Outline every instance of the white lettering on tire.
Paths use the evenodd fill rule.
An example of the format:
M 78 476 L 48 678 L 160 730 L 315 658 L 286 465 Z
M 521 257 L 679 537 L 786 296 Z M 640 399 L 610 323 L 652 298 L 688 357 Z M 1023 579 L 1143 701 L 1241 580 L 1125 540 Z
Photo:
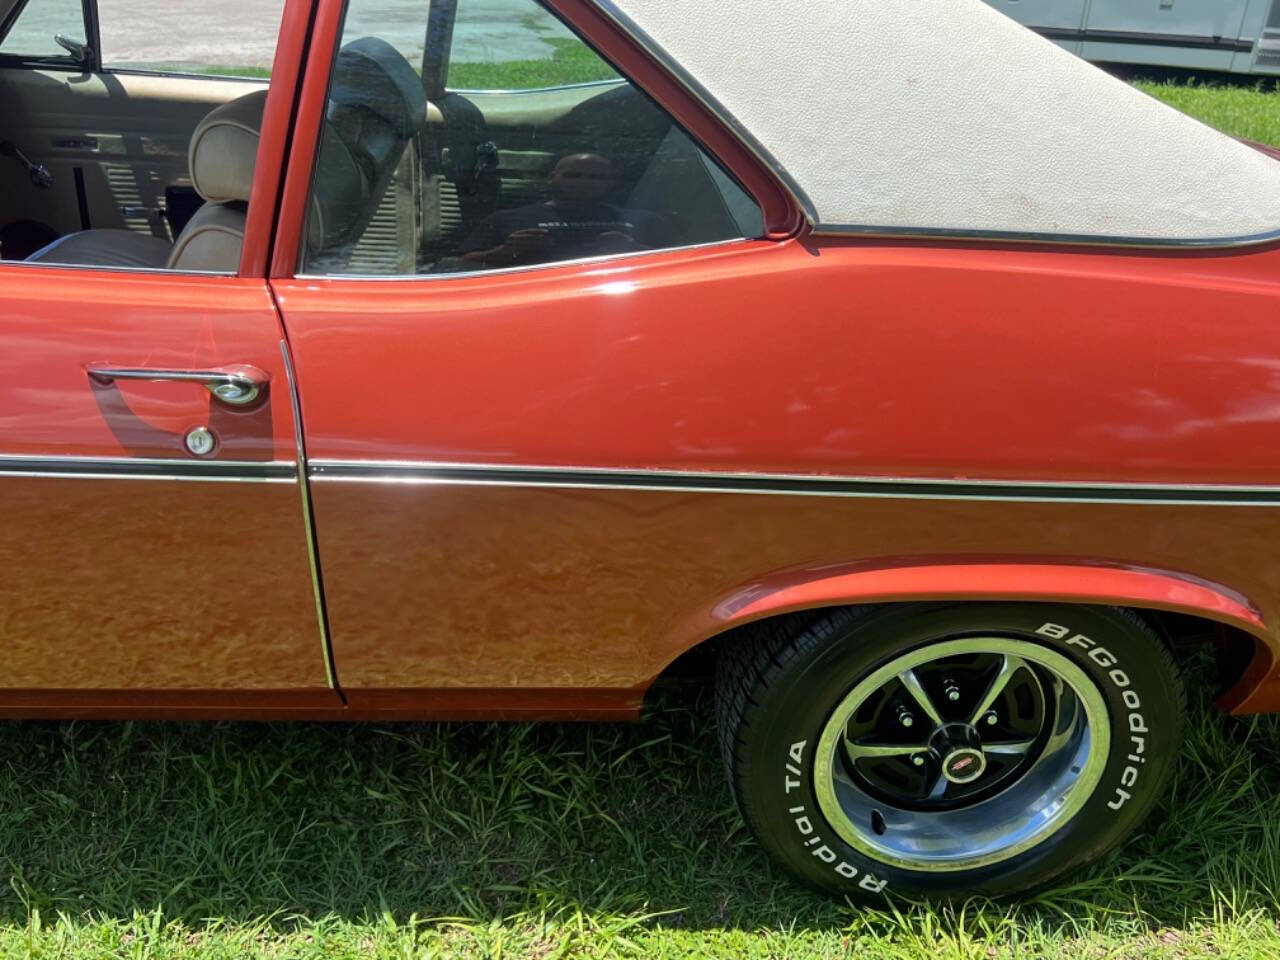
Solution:
M 1136 784 L 1141 768 L 1146 762 L 1146 734 L 1150 732 L 1141 711 L 1142 706 L 1140 696 L 1133 690 L 1127 673 L 1117 667 L 1118 660 L 1111 652 L 1088 637 L 1060 624 L 1044 623 L 1035 633 L 1083 650 L 1092 662 L 1108 672 L 1107 676 L 1120 693 L 1121 699 L 1128 713 L 1129 742 L 1128 763 L 1121 772 L 1119 786 L 1115 787 L 1115 796 L 1107 802 L 1107 807 L 1118 812 L 1131 797 L 1130 789 Z
M 787 811 L 804 847 L 808 849 L 811 855 L 830 867 L 841 877 L 848 880 L 858 878 L 858 886 L 870 892 L 880 893 L 888 881 L 878 880 L 869 872 L 860 872 L 856 867 L 840 857 L 817 831 L 816 823 L 823 823 L 821 816 L 811 817 L 807 807 L 801 802 L 788 807 Z M 784 767 L 784 793 L 789 796 L 803 785 L 805 773 L 807 739 L 791 743 Z

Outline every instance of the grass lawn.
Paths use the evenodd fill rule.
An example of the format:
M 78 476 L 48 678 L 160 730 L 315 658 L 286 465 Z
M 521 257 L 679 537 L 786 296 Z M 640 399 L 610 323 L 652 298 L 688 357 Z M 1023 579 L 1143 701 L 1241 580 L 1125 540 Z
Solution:
M 544 41 L 553 51 L 549 58 L 492 63 L 488 62 L 450 62 L 447 83 L 450 88 L 462 90 L 521 90 L 613 79 L 619 76 L 611 67 L 575 38 L 549 37 Z
M 1016 904 L 969 902 L 936 912 L 899 901 L 879 912 L 824 901 L 777 872 L 745 834 L 724 785 L 708 698 L 666 697 L 642 725 L 295 726 L 72 723 L 0 724 L 0 843 L 8 884 L 0 899 L 0 956 L 45 958 L 450 957 L 867 958 L 1126 957 L 1280 957 L 1280 720 L 1222 718 L 1196 695 L 1185 756 L 1171 795 L 1133 844 L 1068 885 Z
M 1224 719 L 1207 704 L 1209 682 L 1192 669 L 1192 715 L 1183 761 L 1170 795 L 1132 844 L 1063 887 L 1009 905 L 972 901 L 935 911 L 898 901 L 876 911 L 825 901 L 777 872 L 745 833 L 726 790 L 708 698 L 668 697 L 638 726 L 296 726 L 73 723 L 0 723 L 0 958 L 178 958 L 445 957 L 866 958 L 1116 958 L 1280 957 L 1280 718 Z M 1143 89 L 1234 133 L 1280 143 L 1280 95 L 1236 88 L 1143 85 Z
M 1192 82 L 1185 83 L 1136 81 L 1136 86 L 1166 103 L 1232 135 L 1280 146 L 1280 95 L 1274 82 L 1260 84 L 1255 87 L 1214 85 Z

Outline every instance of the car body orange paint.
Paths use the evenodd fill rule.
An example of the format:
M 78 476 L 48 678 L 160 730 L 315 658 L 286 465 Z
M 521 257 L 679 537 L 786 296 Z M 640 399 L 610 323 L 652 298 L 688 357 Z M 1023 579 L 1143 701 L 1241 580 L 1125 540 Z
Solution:
M 1255 659 L 1220 705 L 1237 713 L 1280 709 L 1280 512 L 1276 504 L 1179 502 L 1178 489 L 1280 488 L 1280 247 L 1183 252 L 1001 244 L 816 238 L 773 176 L 699 103 L 585 0 L 550 3 L 725 163 L 763 206 L 769 238 L 502 273 L 381 280 L 296 277 L 312 167 L 343 5 L 337 0 L 288 0 L 269 96 L 239 277 L 201 277 L 2 265 L 0 456 L 191 465 L 184 431 L 207 422 L 221 442 L 211 461 L 276 466 L 264 484 L 28 475 L 3 477 L 5 523 L 0 542 L 0 628 L 12 667 L 0 688 L 0 715 L 312 718 L 622 718 L 636 715 L 651 681 L 681 654 L 725 630 L 772 614 L 837 604 L 980 598 L 1105 603 L 1198 615 L 1253 636 Z M 84 371 L 89 363 L 190 368 L 252 363 L 272 378 L 266 401 L 244 412 L 226 410 L 193 383 L 93 384 Z M 307 545 L 286 357 L 295 365 L 336 685 L 330 687 Z M 768 488 L 776 477 L 869 479 L 856 493 Z M 414 473 L 325 474 L 326 463 L 422 466 Z M 1131 503 L 1078 495 L 1079 483 L 1127 488 Z M 954 491 L 915 496 L 910 480 L 955 484 Z M 1072 491 L 1073 501 L 1034 493 L 1036 483 Z M 1034 485 L 1008 498 L 982 483 Z M 729 489 L 720 476 L 759 481 L 759 489 Z M 576 477 L 521 479 L 529 467 Z

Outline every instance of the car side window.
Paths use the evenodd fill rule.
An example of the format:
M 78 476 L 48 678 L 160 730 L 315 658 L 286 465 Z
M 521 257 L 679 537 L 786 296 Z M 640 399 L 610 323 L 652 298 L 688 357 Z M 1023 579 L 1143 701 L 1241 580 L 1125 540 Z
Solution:
M 581 83 L 620 79 L 618 73 L 554 16 L 533 2 L 522 4 L 518 11 L 520 36 L 495 37 L 495 31 L 510 15 L 496 16 L 492 2 L 460 2 L 453 27 L 452 42 L 447 68 L 447 87 L 457 91 L 510 91 L 543 89 Z
M 456 6 L 419 0 L 421 14 L 411 26 L 409 17 L 379 18 L 380 0 L 349 0 L 318 151 L 301 268 L 308 275 L 422 275 L 516 268 L 759 236 L 763 231 L 762 214 L 752 197 L 667 114 L 536 0 L 457 0 Z
M 95 64 L 105 70 L 253 79 L 264 79 L 269 76 L 285 0 L 258 0 L 238 7 L 235 16 L 228 16 L 223 8 L 186 0 L 165 3 L 158 0 L 95 0 L 98 51 L 88 39 L 81 0 L 28 0 L 0 45 L 0 56 L 83 67 Z
M 82 49 L 87 45 L 84 13 L 80 0 L 30 0 L 21 10 L 0 44 L 0 56 L 40 60 L 55 59 L 75 63 L 74 49 L 77 44 Z M 62 43 L 72 45 L 70 49 Z
M 109 70 L 252 79 L 266 79 L 270 74 L 285 0 L 257 0 L 235 6 L 233 15 L 224 4 L 195 3 L 190 0 L 96 0 L 101 67 Z

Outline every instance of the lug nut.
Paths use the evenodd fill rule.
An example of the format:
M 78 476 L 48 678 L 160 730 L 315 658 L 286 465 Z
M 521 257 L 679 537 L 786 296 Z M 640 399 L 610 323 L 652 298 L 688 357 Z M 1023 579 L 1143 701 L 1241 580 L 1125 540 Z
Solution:
M 948 701 L 954 702 L 960 700 L 960 691 L 954 681 L 948 680 L 944 684 L 944 693 Z
M 996 725 L 998 717 L 994 711 L 989 711 L 985 716 L 985 721 L 987 725 Z
M 918 767 L 924 765 L 925 761 L 924 756 L 916 753 L 911 760 L 912 764 Z
M 897 709 L 897 718 L 901 726 L 908 729 L 914 725 L 914 718 L 910 711 L 900 705 Z

